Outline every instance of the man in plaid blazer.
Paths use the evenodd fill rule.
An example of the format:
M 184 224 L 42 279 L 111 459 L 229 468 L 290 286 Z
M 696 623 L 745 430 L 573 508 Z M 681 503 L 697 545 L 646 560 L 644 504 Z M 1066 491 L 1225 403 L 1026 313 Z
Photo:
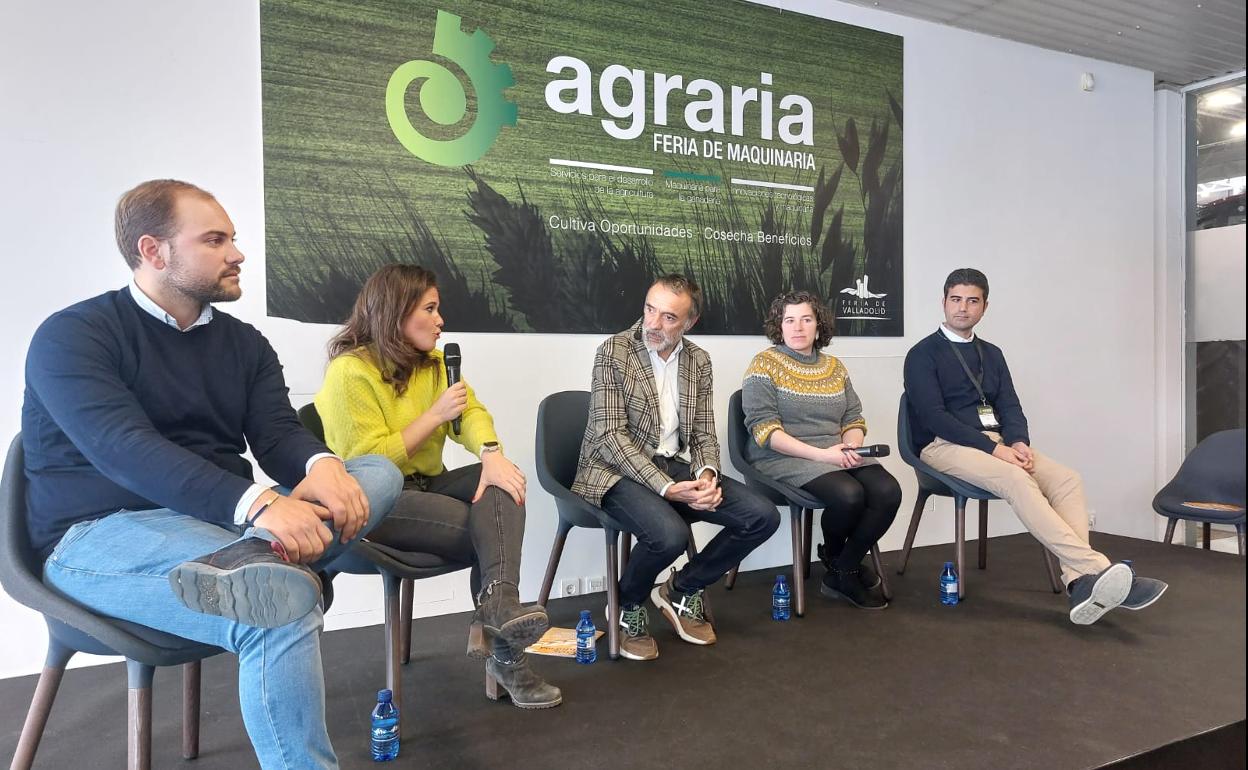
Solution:
M 591 407 L 573 491 L 604 510 L 636 536 L 637 542 L 620 581 L 621 654 L 628 659 L 649 660 L 658 657 L 657 644 L 650 635 L 644 602 L 647 594 L 685 642 L 709 645 L 717 638 L 703 611 L 703 590 L 773 534 L 779 523 L 777 509 L 769 501 L 733 479 L 721 478 L 712 403 L 712 369 L 708 353 L 682 337 L 700 316 L 703 295 L 694 280 L 675 274 L 660 278 L 647 293 L 642 319 L 633 327 L 610 338 L 598 348 L 593 369 Z M 686 519 L 706 520 L 724 527 L 684 568 L 655 588 L 655 577 L 687 549 Z

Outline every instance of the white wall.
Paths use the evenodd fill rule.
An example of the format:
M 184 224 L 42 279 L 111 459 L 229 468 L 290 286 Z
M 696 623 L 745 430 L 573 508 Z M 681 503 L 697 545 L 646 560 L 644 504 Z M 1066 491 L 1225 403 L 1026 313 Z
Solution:
M 1154 441 L 1153 90 L 1149 72 L 1073 57 L 849 5 L 811 0 L 773 4 L 905 36 L 906 338 L 838 340 L 831 350 L 846 359 L 865 404 L 873 438 L 893 444 L 903 356 L 913 342 L 937 327 L 941 282 L 950 269 L 973 264 L 987 271 L 994 287 L 982 334 L 1006 349 L 1039 446 L 1083 471 L 1101 530 L 1144 537 L 1154 534 L 1149 502 L 1156 487 Z M 38 321 L 61 306 L 124 283 L 128 276 L 111 239 L 111 211 L 119 193 L 146 177 L 186 178 L 214 192 L 233 217 L 245 252 L 244 298 L 228 310 L 261 327 L 280 353 L 298 403 L 318 387 L 329 328 L 265 318 L 258 16 L 255 3 L 173 2 L 6 3 L 0 11 L 0 158 L 0 253 L 8 280 L 0 324 L 0 437 L 17 431 L 25 349 Z M 554 504 L 537 486 L 532 469 L 532 435 L 537 402 L 552 390 L 587 387 L 595 336 L 452 335 L 468 352 L 467 374 L 493 414 L 508 451 L 532 479 L 521 593 L 535 597 L 554 530 Z M 34 672 L 42 661 L 43 633 L 40 618 L 0 594 L 0 677 Z M 716 401 L 720 413 L 762 337 L 702 337 L 718 369 Z M 380 622 L 380 589 L 373 578 L 340 583 L 330 627 Z M 470 607 L 465 574 L 420 583 L 418 613 L 444 612 Z M 559 576 L 604 574 L 598 533 L 575 532 L 569 539 Z M 913 476 L 893 457 L 887 463 L 908 490 L 902 511 L 882 548 L 900 548 L 913 502 Z M 747 569 L 783 564 L 791 557 L 785 528 L 744 563 Z M 945 500 L 920 528 L 919 544 L 951 540 L 951 517 Z M 1020 531 L 1015 518 L 996 505 L 993 532 Z M 1096 74 L 1095 92 L 1078 89 L 1083 71 Z

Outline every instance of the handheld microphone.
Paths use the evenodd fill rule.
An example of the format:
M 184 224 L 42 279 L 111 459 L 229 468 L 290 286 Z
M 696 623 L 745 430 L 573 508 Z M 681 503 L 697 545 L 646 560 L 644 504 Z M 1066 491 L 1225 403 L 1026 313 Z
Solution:
M 461 372 L 462 358 L 459 345 L 455 343 L 447 343 L 444 348 L 444 358 L 448 387 L 455 385 L 461 380 Z M 459 435 L 461 427 L 461 417 L 456 417 L 451 422 L 453 432 Z
M 891 451 L 889 445 L 880 444 L 857 447 L 850 451 L 852 451 L 862 457 L 886 457 L 890 455 Z

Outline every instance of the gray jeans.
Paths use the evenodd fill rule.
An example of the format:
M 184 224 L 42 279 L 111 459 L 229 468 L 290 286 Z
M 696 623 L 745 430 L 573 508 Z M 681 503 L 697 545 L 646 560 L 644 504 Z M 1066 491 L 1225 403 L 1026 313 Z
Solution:
M 518 586 L 525 517 L 525 508 L 515 502 L 508 493 L 494 486 L 487 487 L 477 503 L 470 502 L 479 482 L 482 467 L 479 463 L 421 479 L 419 484 L 409 479 L 390 513 L 369 535 L 369 540 L 401 550 L 431 553 L 464 564 L 478 563 L 483 587 L 497 580 Z

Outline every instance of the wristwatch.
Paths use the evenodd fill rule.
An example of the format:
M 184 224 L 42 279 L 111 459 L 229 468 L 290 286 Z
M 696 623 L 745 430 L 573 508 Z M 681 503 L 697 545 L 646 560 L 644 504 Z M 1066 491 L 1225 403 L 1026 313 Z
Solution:
M 481 455 L 493 452 L 497 452 L 502 449 L 498 441 L 486 441 L 481 446 Z

